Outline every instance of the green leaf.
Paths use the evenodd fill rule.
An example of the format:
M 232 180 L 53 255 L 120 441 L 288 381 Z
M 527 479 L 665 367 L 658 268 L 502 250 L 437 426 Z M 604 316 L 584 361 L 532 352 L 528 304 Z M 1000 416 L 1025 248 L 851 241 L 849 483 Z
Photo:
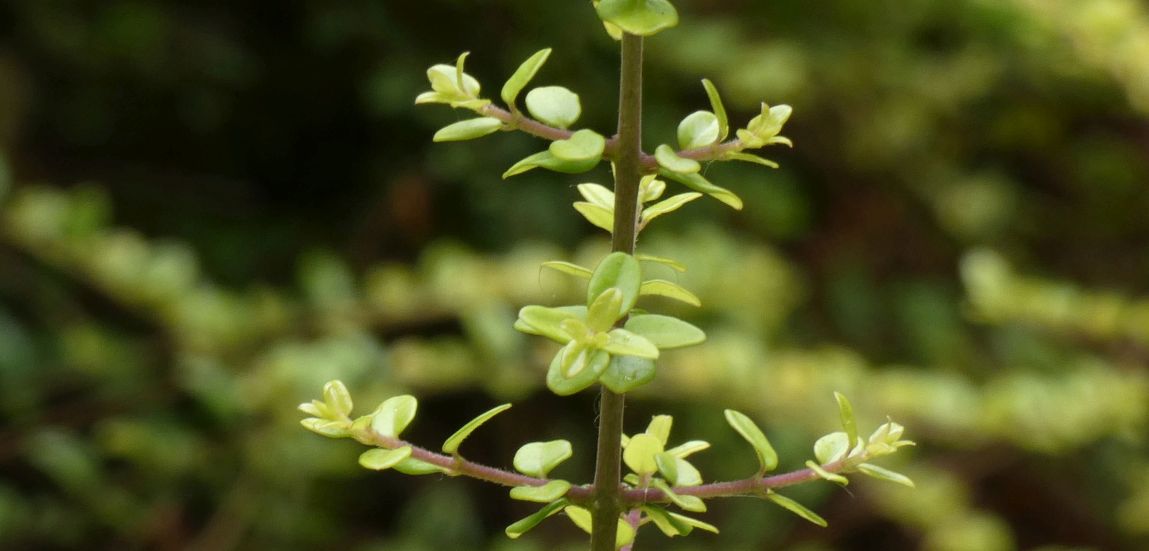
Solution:
M 592 518 L 591 514 L 587 509 L 577 506 L 569 506 L 564 509 L 564 512 L 575 525 L 590 535 L 592 528 Z M 616 550 L 633 542 L 635 535 L 633 527 L 628 523 L 621 519 L 618 520 L 615 546 Z
M 506 105 L 514 109 L 514 105 L 518 95 L 521 91 L 533 78 L 541 67 L 545 64 L 551 52 L 550 47 L 537 52 L 521 64 L 511 77 L 505 83 L 501 91 L 501 97 Z
M 552 156 L 561 161 L 577 162 L 581 163 L 590 162 L 597 164 L 601 159 L 605 144 L 605 138 L 592 130 L 582 129 L 574 132 L 569 138 L 562 140 L 556 140 L 549 145 L 548 149 Z
M 668 512 L 669 516 L 676 521 L 685 523 L 693 527 L 716 534 L 720 531 L 714 526 L 705 522 L 676 513 Z
M 608 209 L 592 203 L 586 202 L 574 202 L 573 206 L 585 219 L 593 225 L 609 232 L 613 233 L 613 209 Z
M 503 179 L 526 172 L 533 169 L 544 165 L 544 163 L 553 163 L 555 161 L 549 151 L 543 151 L 531 155 L 517 162 L 508 169 L 502 175 Z
M 701 306 L 701 301 L 697 296 L 684 288 L 672 282 L 660 279 L 645 280 L 640 288 L 640 296 L 651 296 L 649 295 L 661 296 L 674 299 L 696 307 Z
M 574 347 L 577 343 L 572 342 L 557 353 L 548 370 L 546 382 L 549 389 L 557 395 L 562 396 L 572 395 L 593 385 L 610 364 L 611 355 L 601 350 L 582 348 L 576 351 Z M 568 376 L 568 371 L 574 374 Z
M 430 103 L 447 103 L 455 107 L 466 107 L 469 100 L 474 100 L 478 98 L 481 88 L 479 82 L 471 76 L 464 73 L 460 75 L 458 61 L 456 65 L 438 64 L 428 69 L 427 76 L 433 91 L 420 94 L 416 99 L 415 104 Z M 462 54 L 460 61 L 464 59 L 467 54 Z
M 434 142 L 458 141 L 474 139 L 488 135 L 499 130 L 503 124 L 499 119 L 491 117 L 480 117 L 456 122 L 437 131 L 433 137 Z
M 704 78 L 702 82 L 711 104 L 713 113 L 716 115 L 719 128 L 717 141 L 725 140 L 729 133 L 729 126 L 727 114 L 720 96 L 712 82 Z
M 643 225 L 660 216 L 677 210 L 686 204 L 702 196 L 702 194 L 695 192 L 687 192 L 689 193 L 678 194 L 643 209 L 641 217 Z
M 512 404 L 506 403 L 493 408 L 474 418 L 449 437 L 444 443 L 442 447 L 442 451 L 447 454 L 452 455 L 456 454 L 459 447 L 465 439 L 469 437 L 471 433 L 496 415 L 512 407 Z
M 693 528 L 691 525 L 680 520 L 672 517 L 663 507 L 655 505 L 643 505 L 641 508 L 646 514 L 667 537 L 684 536 L 689 535 Z
M 862 473 L 872 477 L 904 485 L 912 488 L 916 487 L 914 483 L 908 476 L 868 463 L 862 463 L 857 466 L 858 470 Z
M 401 473 L 415 476 L 433 474 L 450 474 L 450 471 L 436 465 L 412 458 L 407 458 L 394 465 L 392 469 Z
M 616 329 L 608 332 L 609 339 L 602 349 L 614 355 L 620 355 L 633 356 L 650 359 L 657 359 L 659 355 L 659 350 L 652 342 L 641 336 L 624 329 Z
M 310 402 L 301 404 L 296 408 L 300 411 L 310 416 L 323 420 L 329 420 L 331 416 L 330 408 L 325 402 L 317 400 L 311 400 Z
M 681 273 L 686 271 L 686 266 L 675 260 L 663 257 L 643 254 L 639 254 L 635 257 L 642 262 L 652 262 L 667 266 L 676 271 Z
M 663 451 L 655 456 L 655 461 L 657 465 L 657 470 L 670 485 L 674 486 L 678 486 L 678 474 L 677 463 L 678 459 L 673 455 Z
M 375 433 L 387 437 L 397 438 L 414 418 L 417 410 L 417 399 L 407 394 L 386 399 L 372 415 L 371 428 Z
M 751 444 L 757 455 L 760 466 L 760 472 L 768 472 L 774 470 L 778 464 L 778 457 L 765 435 L 751 419 L 743 413 L 727 408 L 724 413 L 728 424 L 746 440 Z
M 776 169 L 779 168 L 778 163 L 764 158 L 757 155 L 739 152 L 730 152 L 722 155 L 722 160 L 735 160 L 753 163 Z
M 696 496 L 684 495 L 677 494 L 664 480 L 659 479 L 655 479 L 651 481 L 653 487 L 657 488 L 665 493 L 670 501 L 681 509 L 692 512 L 705 512 L 707 508 L 704 501 Z
M 586 307 L 580 306 L 553 308 L 534 305 L 529 305 L 522 308 L 519 312 L 518 319 L 515 324 L 516 329 L 525 333 L 543 336 L 556 342 L 564 344 L 570 341 L 572 337 L 561 328 L 562 322 L 569 319 L 585 319 L 587 312 Z
M 537 525 L 569 504 L 569 500 L 565 499 L 560 499 L 549 504 L 538 511 L 508 526 L 505 530 L 506 535 L 512 539 L 516 539 Z
M 312 417 L 301 420 L 301 425 L 308 430 L 329 438 L 344 438 L 350 436 L 348 429 L 348 422 L 341 420 L 331 420 Z
M 705 340 L 705 333 L 701 330 L 689 323 L 670 316 L 652 314 L 632 315 L 625 324 L 625 329 L 644 337 L 659 349 L 669 349 L 688 346 L 701 343 Z
M 663 452 L 663 446 L 656 436 L 645 433 L 640 433 L 631 437 L 623 453 L 623 461 L 632 471 L 640 475 L 651 475 L 659 470 L 655 456 Z
M 581 107 L 579 96 L 573 92 L 561 86 L 547 86 L 532 89 L 526 96 L 525 104 L 532 117 L 546 124 L 564 129 L 576 122 L 581 114 Z
M 660 169 L 659 174 L 676 181 L 694 190 L 711 196 L 737 210 L 741 210 L 743 205 L 742 200 L 732 192 L 726 189 L 713 184 L 699 174 L 685 174 L 661 170 Z
M 593 147 L 602 137 L 588 130 L 586 130 L 599 138 L 590 137 L 585 138 L 578 144 L 571 144 L 559 145 L 558 149 L 565 155 L 587 154 L 587 157 L 578 159 L 566 158 L 560 158 L 552 152 L 560 142 L 564 142 L 567 140 L 561 140 L 551 143 L 551 149 L 533 154 L 519 161 L 502 174 L 502 178 L 508 178 L 539 167 L 562 173 L 575 174 L 585 172 L 594 168 L 601 160 L 601 150 L 596 154 L 590 155 L 594 151 Z
M 669 145 L 661 144 L 655 149 L 655 157 L 657 162 L 661 167 L 671 171 L 682 173 L 694 173 L 701 171 L 701 166 L 697 160 L 680 157 Z
M 514 468 L 521 473 L 538 478 L 545 478 L 552 469 L 571 457 L 573 453 L 570 441 L 560 439 L 546 442 L 532 442 L 524 445 L 516 453 L 513 460 Z
M 844 458 L 849 451 L 850 447 L 849 441 L 846 433 L 838 431 L 823 436 L 818 439 L 814 446 L 815 457 L 822 464 L 828 464 Z
M 841 423 L 847 436 L 848 448 L 857 444 L 858 436 L 857 424 L 852 405 L 844 395 L 835 391 L 834 395 L 838 404 Z
M 844 486 L 848 485 L 849 481 L 846 477 L 839 474 L 829 472 L 817 463 L 811 460 L 807 460 L 805 464 L 808 468 L 815 472 L 819 477 L 825 480 Z
M 656 374 L 656 366 L 653 360 L 631 356 L 611 356 L 610 363 L 599 379 L 601 383 L 615 393 L 622 394 L 648 383 L 654 379 Z
M 655 174 L 648 174 L 643 176 L 640 182 L 639 203 L 646 203 L 658 199 L 662 195 L 665 190 L 666 186 L 665 182 L 657 179 Z
M 577 185 L 577 189 L 582 196 L 589 202 L 601 207 L 613 211 L 615 199 L 614 193 L 604 186 L 594 183 L 585 183 Z
M 718 142 L 720 129 L 718 117 L 709 111 L 697 111 L 685 117 L 679 124 L 677 130 L 677 136 L 680 148 L 684 150 L 702 148 Z
M 644 432 L 656 437 L 665 446 L 668 441 L 670 432 L 673 425 L 673 417 L 669 415 L 654 415 Z
M 544 503 L 549 503 L 562 497 L 568 492 L 571 487 L 571 483 L 564 480 L 551 480 L 545 484 L 540 486 L 521 486 L 515 487 L 510 490 L 510 498 L 517 500 Z
M 585 508 L 577 506 L 569 506 L 564 509 L 564 512 L 573 523 L 588 534 L 592 533 L 593 523 L 591 513 Z
M 699 440 L 692 440 L 674 447 L 666 451 L 680 458 L 685 458 L 693 454 L 710 448 L 710 444 L 708 442 Z
M 340 418 L 347 419 L 353 408 L 353 402 L 349 392 L 344 384 L 338 380 L 332 380 L 325 384 L 323 390 L 324 402 L 327 407 L 328 414 L 336 418 Z
M 381 449 L 377 448 L 365 452 L 360 455 L 358 460 L 359 464 L 365 468 L 379 471 L 389 469 L 402 461 L 409 458 L 413 450 L 410 446 L 405 446 L 395 449 Z
M 621 318 L 623 313 L 620 309 L 622 304 L 622 292 L 617 288 L 613 287 L 602 292 L 588 308 L 587 324 L 592 331 L 599 332 L 606 332 Z
M 544 267 L 548 268 L 583 279 L 590 279 L 592 272 L 590 269 L 568 262 L 562 261 L 548 261 L 541 264 Z
M 638 297 L 642 279 L 641 267 L 634 257 L 621 252 L 614 252 L 605 257 L 596 268 L 588 285 L 587 296 L 587 303 L 590 303 L 609 287 L 618 287 L 623 292 L 623 301 L 622 310 L 627 313 L 632 309 Z
M 812 523 L 822 527 L 828 526 L 828 523 L 821 517 L 797 502 L 791 499 L 771 491 L 766 495 L 771 501 L 805 519 Z
M 610 23 L 631 34 L 641 36 L 650 36 L 668 28 L 676 26 L 678 22 L 677 12 L 672 4 L 667 0 L 601 0 L 596 7 L 597 15 L 605 22 Z
M 702 484 L 703 481 L 700 472 L 689 462 L 681 457 L 675 456 L 676 467 L 677 475 L 677 481 L 674 483 L 678 486 L 696 486 Z M 666 453 L 675 455 L 673 452 L 668 450 Z

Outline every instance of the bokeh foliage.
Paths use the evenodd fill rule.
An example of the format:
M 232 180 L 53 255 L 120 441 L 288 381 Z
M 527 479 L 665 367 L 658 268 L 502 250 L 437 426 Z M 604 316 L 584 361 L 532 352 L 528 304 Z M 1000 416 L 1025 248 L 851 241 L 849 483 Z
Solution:
M 616 53 L 586 2 L 421 2 L 293 0 L 273 3 L 37 0 L 0 5 L 0 548 L 169 548 L 537 549 L 578 538 L 558 527 L 507 543 L 500 529 L 528 509 L 466 480 L 407 480 L 358 469 L 355 445 L 333 445 L 298 429 L 296 407 L 333 377 L 346 381 L 365 404 L 406 391 L 420 396 L 423 412 L 410 434 L 436 443 L 473 415 L 505 400 L 519 403 L 467 442 L 476 460 L 507 466 L 521 442 L 563 437 L 576 444 L 570 477 L 590 473 L 592 400 L 563 402 L 540 387 L 552 346 L 528 340 L 510 328 L 519 305 L 563 304 L 581 293 L 569 279 L 536 268 L 545 259 L 593 259 L 607 247 L 568 207 L 578 180 L 538 171 L 503 182 L 498 175 L 539 145 L 523 136 L 496 135 L 474 146 L 434 146 L 429 138 L 453 113 L 412 108 L 427 66 L 472 49 L 467 71 L 496 83 L 539 47 L 556 51 L 536 82 L 578 88 L 586 121 L 606 134 L 613 125 Z M 795 106 L 787 129 L 797 148 L 774 155 L 782 169 L 713 167 L 748 203 L 740 213 L 700 201 L 680 211 L 690 222 L 671 232 L 653 225 L 643 245 L 683 260 L 692 270 L 674 277 L 699 294 L 704 308 L 675 312 L 708 331 L 707 345 L 669 355 L 659 379 L 630 401 L 631 433 L 655 413 L 675 413 L 682 438 L 705 434 L 717 449 L 736 449 L 739 438 L 724 428 L 721 406 L 755 414 L 783 457 L 808 457 L 811 438 L 835 427 L 834 389 L 850 396 L 861 417 L 876 424 L 888 413 L 909 426 L 920 446 L 904 466 L 918 490 L 861 482 L 845 493 L 826 484 L 799 495 L 831 522 L 821 530 L 751 500 L 715 504 L 705 518 L 726 532 L 718 540 L 643 543 L 669 549 L 886 549 L 1141 548 L 1149 538 L 1149 103 L 1149 9 L 1135 0 L 960 0 L 708 2 L 679 1 L 683 22 L 647 48 L 647 132 L 668 142 L 679 117 L 708 104 L 697 79 L 707 76 L 721 88 L 733 120 L 747 120 L 761 99 Z M 752 456 L 696 455 L 701 471 L 732 478 L 753 467 Z

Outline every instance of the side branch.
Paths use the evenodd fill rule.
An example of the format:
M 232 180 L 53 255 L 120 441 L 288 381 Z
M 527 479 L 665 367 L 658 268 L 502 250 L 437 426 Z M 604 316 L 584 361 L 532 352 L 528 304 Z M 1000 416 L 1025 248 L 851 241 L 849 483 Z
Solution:
M 401 439 L 371 433 L 359 441 L 390 450 L 406 446 L 412 449 L 411 458 L 443 468 L 452 476 L 463 476 L 508 487 L 527 486 L 543 486 L 553 479 L 537 478 L 471 461 L 459 456 L 452 456 L 434 452 Z M 789 472 L 765 477 L 751 477 L 744 479 L 717 482 L 695 486 L 683 486 L 671 488 L 675 494 L 695 496 L 704 499 L 744 496 L 762 495 L 767 491 L 822 479 L 813 469 L 805 468 Z M 622 502 L 629 508 L 647 503 L 665 503 L 671 501 L 663 491 L 652 488 L 633 488 L 622 491 Z M 589 503 L 595 493 L 595 485 L 571 486 L 565 497 L 573 503 Z M 866 457 L 839 460 L 820 466 L 825 472 L 839 473 L 861 462 L 866 462 Z
M 551 126 L 517 112 L 512 112 L 489 103 L 478 109 L 478 114 L 500 120 L 511 129 L 518 130 L 530 135 L 551 141 L 570 139 L 573 131 Z M 693 149 L 680 150 L 675 153 L 680 157 L 704 162 L 717 159 L 727 153 L 740 151 L 744 148 L 738 138 L 726 142 Z M 643 151 L 639 151 L 639 166 L 642 173 L 647 174 L 657 172 L 658 164 L 654 156 Z M 619 139 L 617 135 L 606 139 L 603 154 L 604 159 L 617 162 L 619 155 Z

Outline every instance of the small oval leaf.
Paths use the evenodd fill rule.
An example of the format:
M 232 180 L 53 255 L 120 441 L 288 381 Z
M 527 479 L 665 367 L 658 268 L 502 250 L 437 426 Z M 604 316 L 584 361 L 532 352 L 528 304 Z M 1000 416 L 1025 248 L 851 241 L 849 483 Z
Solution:
M 365 468 L 379 471 L 388 469 L 409 458 L 413 450 L 410 446 L 405 446 L 395 449 L 375 449 L 369 450 L 361 454 L 358 460 L 359 464 Z
M 593 272 L 589 269 L 566 261 L 548 261 L 542 263 L 541 266 L 583 279 L 590 279 Z
M 814 446 L 815 456 L 820 464 L 827 464 L 844 458 L 848 452 L 850 447 L 848 438 L 846 433 L 841 431 L 828 434 L 821 437 L 817 440 Z
M 394 465 L 392 469 L 401 473 L 414 476 L 434 474 L 450 474 L 450 471 L 436 465 L 412 458 L 407 458 Z
M 654 279 L 643 282 L 640 291 L 640 296 L 660 296 L 677 300 L 696 307 L 700 307 L 701 303 L 700 299 L 692 293 L 679 285 L 669 281 L 660 279 Z
M 581 107 L 579 96 L 573 92 L 561 86 L 546 86 L 533 89 L 526 95 L 525 104 L 532 117 L 542 122 L 552 126 L 565 129 L 575 123 L 581 114 Z
M 741 210 L 743 206 L 742 200 L 735 194 L 729 190 L 716 185 L 710 182 L 705 178 L 699 174 L 686 174 L 673 172 L 660 169 L 659 174 L 663 176 L 676 181 L 695 191 L 708 195 L 720 201 L 737 210 Z
M 677 129 L 677 137 L 680 148 L 684 150 L 702 148 L 716 143 L 719 138 L 719 122 L 716 114 L 706 111 L 697 111 L 685 117 L 680 123 Z
M 602 349 L 613 355 L 633 356 L 650 359 L 657 359 L 659 355 L 659 349 L 652 342 L 641 336 L 624 329 L 614 329 L 608 332 L 609 339 Z
M 816 525 L 823 527 L 828 526 L 828 523 L 821 517 L 812 511 L 795 501 L 779 494 L 772 492 L 766 496 L 771 501 Z
M 655 456 L 663 452 L 663 446 L 656 436 L 645 433 L 640 433 L 631 437 L 623 453 L 623 461 L 635 473 L 641 475 L 650 475 L 658 471 L 657 461 Z
M 655 345 L 658 349 L 669 349 L 694 345 L 703 342 L 706 337 L 703 331 L 689 323 L 670 316 L 651 314 L 633 315 L 626 323 L 624 327 L 628 330 L 642 336 Z
M 502 126 L 502 121 L 492 117 L 481 117 L 461 121 L 451 124 L 437 131 L 433 137 L 433 142 L 461 141 L 473 139 L 485 136 L 498 131 Z
M 572 395 L 589 387 L 595 383 L 610 364 L 611 355 L 601 350 L 589 350 L 584 348 L 580 351 L 573 350 L 573 342 L 559 351 L 553 359 L 548 371 L 546 381 L 548 389 L 557 395 L 562 396 Z M 569 354 L 576 354 L 584 356 L 577 360 L 582 363 L 574 368 L 565 360 Z M 568 370 L 573 373 L 567 376 Z
M 513 460 L 514 468 L 524 474 L 544 479 L 552 469 L 573 455 L 572 447 L 569 441 L 560 439 L 546 442 L 533 442 L 523 445 L 516 453 Z
M 508 537 L 512 539 L 516 539 L 531 529 L 569 504 L 569 501 L 565 499 L 560 499 L 549 504 L 538 511 L 506 527 L 505 532 Z
M 687 193 L 678 194 L 643 209 L 641 219 L 644 226 L 652 220 L 660 216 L 677 210 L 686 204 L 702 196 L 702 193 L 692 192 Z
M 778 457 L 765 435 L 749 417 L 742 413 L 728 408 L 724 413 L 728 424 L 746 440 L 751 444 L 757 455 L 760 466 L 760 472 L 768 472 L 774 470 L 778 464 Z
M 608 288 L 617 287 L 623 294 L 623 301 L 622 310 L 629 313 L 638 297 L 642 279 L 641 266 L 633 256 L 620 252 L 614 252 L 605 257 L 596 268 L 588 285 L 587 296 L 587 303 L 590 303 Z
M 609 365 L 600 378 L 600 382 L 613 392 L 623 394 L 648 383 L 654 379 L 656 374 L 656 366 L 653 360 L 631 356 L 611 356 Z
M 444 453 L 452 455 L 456 454 L 459 447 L 466 438 L 473 432 L 483 424 L 498 414 L 512 407 L 512 404 L 506 403 L 491 409 L 478 416 L 470 421 L 449 437 L 443 444 L 442 449 Z
M 615 198 L 613 191 L 599 184 L 593 183 L 583 183 L 576 186 L 579 193 L 589 202 L 602 207 L 613 210 L 614 206 Z
M 562 322 L 571 319 L 586 319 L 586 308 L 581 306 L 556 308 L 545 307 L 536 305 L 529 305 L 521 308 L 515 328 L 523 332 L 543 336 L 556 342 L 564 344 L 571 340 L 571 336 L 561 328 Z
M 593 225 L 613 234 L 613 209 L 608 209 L 592 203 L 586 202 L 574 202 L 573 206 L 585 219 Z
M 323 390 L 324 402 L 327 407 L 327 413 L 337 418 L 347 418 L 353 409 L 353 402 L 348 390 L 342 381 L 338 380 L 332 380 L 325 384 Z
M 592 162 L 596 163 L 601 160 L 605 145 L 605 138 L 593 130 L 582 129 L 575 132 L 567 139 L 554 141 L 549 145 L 548 150 L 554 158 L 563 161 L 582 163 Z
M 692 159 L 680 157 L 669 145 L 661 144 L 655 149 L 655 157 L 658 164 L 665 169 L 681 173 L 694 173 L 701 171 L 701 166 L 699 162 Z
M 868 463 L 862 463 L 857 467 L 860 472 L 872 477 L 900 484 L 913 488 L 916 486 L 910 478 L 902 474 Z
M 667 0 L 601 0 L 596 6 L 597 15 L 605 22 L 612 24 L 628 33 L 640 36 L 650 36 L 668 28 L 674 27 L 678 22 L 677 12 L 672 4 Z
M 571 487 L 571 483 L 564 480 L 552 480 L 541 486 L 523 486 L 515 487 L 510 490 L 510 498 L 517 500 L 544 503 L 548 503 L 563 497 L 568 492 Z
M 850 482 L 846 477 L 835 473 L 831 473 L 815 462 L 811 460 L 807 460 L 805 464 L 808 468 L 815 472 L 820 478 L 837 484 L 844 487 Z
M 843 428 L 847 437 L 848 447 L 856 445 L 858 438 L 858 432 L 856 419 L 853 410 L 852 405 L 844 395 L 835 391 L 834 395 L 839 407 L 840 418 Z
M 716 115 L 719 128 L 717 141 L 725 140 L 729 132 L 729 127 L 727 114 L 720 96 L 716 88 L 710 80 L 703 78 L 702 83 L 712 106 L 712 112 Z
M 387 437 L 397 438 L 414 418 L 417 410 L 417 399 L 407 394 L 386 399 L 379 407 L 372 416 L 371 429 L 378 434 Z
M 545 64 L 551 52 L 550 47 L 537 52 L 523 62 L 506 82 L 501 91 L 501 97 L 506 105 L 513 109 L 515 101 L 518 95 L 521 91 L 537 73 L 540 68 Z

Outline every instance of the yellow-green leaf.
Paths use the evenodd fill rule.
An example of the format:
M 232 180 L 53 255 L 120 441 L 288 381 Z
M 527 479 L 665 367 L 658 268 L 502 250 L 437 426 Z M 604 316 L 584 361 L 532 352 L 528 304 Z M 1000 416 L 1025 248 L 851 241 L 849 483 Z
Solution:
M 506 403 L 491 409 L 478 416 L 470 421 L 449 437 L 444 443 L 442 447 L 442 451 L 447 454 L 454 455 L 462 443 L 469 435 L 483 424 L 498 414 L 512 407 L 512 404 Z

